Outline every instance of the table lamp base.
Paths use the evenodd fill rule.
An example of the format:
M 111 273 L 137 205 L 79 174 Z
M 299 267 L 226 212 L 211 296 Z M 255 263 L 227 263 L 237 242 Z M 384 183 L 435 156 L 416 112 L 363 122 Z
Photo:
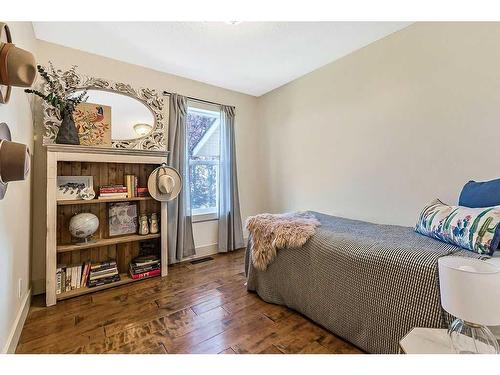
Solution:
M 455 319 L 450 325 L 448 331 L 454 350 L 459 354 L 500 354 L 500 349 L 499 344 L 496 338 L 489 328 L 485 326 L 468 322 L 461 319 Z

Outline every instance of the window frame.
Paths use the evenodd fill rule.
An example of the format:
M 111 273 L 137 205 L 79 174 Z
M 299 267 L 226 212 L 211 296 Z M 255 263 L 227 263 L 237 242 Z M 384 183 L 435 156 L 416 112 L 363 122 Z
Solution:
M 217 168 L 216 201 L 216 205 L 215 207 L 196 209 L 191 208 L 191 215 L 193 223 L 219 220 L 219 182 L 220 172 Z M 213 125 L 215 130 L 216 123 L 220 128 L 220 108 L 215 106 L 204 105 L 198 102 L 188 101 L 188 105 L 187 112 L 215 118 L 216 120 Z M 219 165 L 220 161 L 214 160 L 192 160 L 188 157 L 188 166 L 190 169 L 192 165 L 201 164 Z

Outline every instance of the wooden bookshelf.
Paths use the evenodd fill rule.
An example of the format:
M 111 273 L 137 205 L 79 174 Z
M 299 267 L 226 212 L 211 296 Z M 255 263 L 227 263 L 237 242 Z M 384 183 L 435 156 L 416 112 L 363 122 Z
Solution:
M 57 200 L 57 206 L 72 205 L 80 205 L 97 204 L 117 202 L 123 202 L 144 201 L 148 201 L 154 199 L 151 197 L 134 197 L 130 198 L 118 198 L 102 199 L 82 200 L 84 199 L 76 200 Z
M 78 251 L 86 249 L 95 248 L 125 243 L 132 242 L 149 240 L 158 238 L 162 237 L 160 233 L 156 233 L 158 234 L 139 235 L 138 234 L 108 238 L 100 239 L 90 242 L 82 244 L 75 244 L 77 243 L 57 245 L 57 252 L 60 253 L 74 251 Z
M 151 196 L 143 197 L 83 200 L 57 200 L 57 176 L 92 176 L 95 190 L 104 185 L 123 184 L 125 175 L 130 174 L 137 176 L 139 186 L 147 186 L 148 177 L 152 171 L 167 160 L 167 153 L 136 150 L 89 149 L 82 147 L 65 148 L 57 146 L 47 146 L 47 229 L 46 252 L 46 306 L 54 305 L 57 301 L 141 280 L 133 280 L 128 274 L 130 262 L 139 255 L 143 241 L 155 242 L 161 259 L 161 276 L 166 276 L 168 272 L 167 227 L 167 203 L 155 201 Z M 121 281 L 93 288 L 84 287 L 56 295 L 56 273 L 57 265 L 73 266 L 89 262 L 94 263 L 107 261 L 114 258 L 121 277 Z M 141 235 L 137 234 L 109 237 L 109 205 L 102 203 L 114 203 L 116 202 L 133 202 L 137 207 L 137 215 L 156 213 L 160 214 L 160 232 L 155 234 Z M 77 244 L 69 231 L 69 224 L 72 217 L 80 213 L 92 213 L 99 218 L 99 226 L 93 237 L 95 241 L 83 244 Z
M 56 300 L 63 300 L 78 296 L 87 294 L 107 289 L 130 283 L 152 278 L 160 276 L 155 276 L 147 277 L 139 279 L 132 279 L 127 273 L 121 273 L 120 276 L 120 280 L 112 283 L 94 287 L 90 288 L 86 286 L 56 295 Z

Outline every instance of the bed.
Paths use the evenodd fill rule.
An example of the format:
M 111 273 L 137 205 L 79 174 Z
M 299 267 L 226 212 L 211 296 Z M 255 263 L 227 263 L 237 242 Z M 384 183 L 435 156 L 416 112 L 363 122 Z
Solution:
M 380 225 L 312 212 L 321 223 L 315 235 L 301 248 L 280 250 L 265 272 L 254 268 L 251 262 L 250 246 L 247 246 L 245 265 L 247 280 L 247 290 L 256 292 L 265 302 L 284 305 L 301 313 L 330 331 L 369 353 L 398 353 L 398 341 L 413 327 L 443 328 L 448 324 L 449 318 L 440 305 L 437 262 L 438 258 L 449 255 L 477 258 L 485 258 L 477 254 L 415 233 L 413 228 L 390 225 Z

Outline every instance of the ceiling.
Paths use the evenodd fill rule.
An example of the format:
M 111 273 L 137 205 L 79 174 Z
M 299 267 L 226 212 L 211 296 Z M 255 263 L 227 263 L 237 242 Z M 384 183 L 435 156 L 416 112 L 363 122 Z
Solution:
M 191 79 L 252 95 L 259 96 L 407 26 L 409 22 L 244 22 L 234 25 L 222 22 L 34 22 L 35 37 L 43 40 Z

